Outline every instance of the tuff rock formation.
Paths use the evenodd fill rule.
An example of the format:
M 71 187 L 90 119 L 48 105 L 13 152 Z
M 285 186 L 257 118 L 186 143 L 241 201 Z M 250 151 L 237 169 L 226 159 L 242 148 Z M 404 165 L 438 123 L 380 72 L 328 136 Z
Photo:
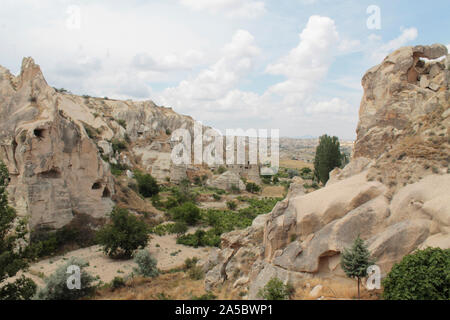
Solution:
M 123 195 L 124 187 L 117 189 L 110 171 L 110 164 L 144 169 L 161 180 L 172 176 L 174 180 L 181 179 L 186 174 L 183 168 L 173 168 L 170 160 L 171 144 L 169 133 L 179 128 L 186 128 L 192 131 L 194 120 L 190 117 L 179 115 L 169 108 L 159 107 L 150 101 L 135 102 L 78 96 L 60 90 L 56 90 L 48 85 L 38 65 L 30 58 L 24 58 L 19 76 L 14 76 L 6 69 L 0 66 L 0 159 L 7 164 L 11 177 L 9 191 L 11 204 L 16 208 L 20 216 L 28 217 L 31 230 L 41 227 L 59 228 L 71 222 L 76 214 L 85 214 L 94 218 L 104 218 L 111 210 L 117 197 L 130 201 L 132 199 L 143 202 L 137 195 Z M 117 141 L 124 143 L 126 148 L 122 149 L 117 147 Z M 136 209 L 145 208 L 146 204 L 140 203 Z
M 205 279 L 205 286 L 208 290 L 223 283 L 238 292 L 247 291 L 250 299 L 258 298 L 257 293 L 273 276 L 295 284 L 314 277 L 338 277 L 344 275 L 340 265 L 340 254 L 344 248 L 349 247 L 358 235 L 367 241 L 370 250 L 383 275 L 405 255 L 417 249 L 429 246 L 450 247 L 450 170 L 450 113 L 449 66 L 450 58 L 444 45 L 405 47 L 392 53 L 379 65 L 369 70 L 363 77 L 364 96 L 361 103 L 354 156 L 351 162 L 343 169 L 334 169 L 327 186 L 312 193 L 305 194 L 300 181 L 292 185 L 287 198 L 276 205 L 271 213 L 257 218 L 250 228 L 222 235 L 221 250 L 212 255 L 205 268 L 208 272 Z

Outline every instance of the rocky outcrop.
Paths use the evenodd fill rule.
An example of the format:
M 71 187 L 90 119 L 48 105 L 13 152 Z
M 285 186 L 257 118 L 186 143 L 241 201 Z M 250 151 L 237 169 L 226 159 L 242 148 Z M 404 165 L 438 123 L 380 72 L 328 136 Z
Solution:
M 192 131 L 194 120 L 190 117 L 179 115 L 169 108 L 159 107 L 150 101 L 135 102 L 79 96 L 60 90 L 56 90 L 48 85 L 38 65 L 30 58 L 24 58 L 19 76 L 14 76 L 6 69 L 0 66 L 0 159 L 7 164 L 11 177 L 9 191 L 11 204 L 17 209 L 19 215 L 29 217 L 30 228 L 59 228 L 69 223 L 78 212 L 96 218 L 105 217 L 111 210 L 114 204 L 113 200 L 123 199 L 125 204 L 135 198 L 140 198 L 125 194 L 127 182 L 120 186 L 120 190 L 116 190 L 116 184 L 110 172 L 110 165 L 141 169 L 153 174 L 161 181 L 172 176 L 175 180 L 183 176 L 183 171 L 172 167 L 170 156 L 172 148 L 169 134 L 179 128 L 186 128 Z M 129 208 L 143 208 L 147 205 L 140 203 Z
M 208 181 L 207 183 L 209 186 L 225 190 L 232 190 L 233 187 L 239 188 L 240 191 L 245 190 L 245 185 L 238 174 L 230 171 L 225 172 L 219 176 Z
M 450 155 L 450 102 L 449 75 L 447 49 L 440 45 L 401 48 L 390 55 L 379 65 L 369 70 L 363 78 L 364 95 L 361 104 L 354 157 L 344 169 L 335 169 L 330 175 L 330 179 L 325 187 L 314 192 L 305 194 L 299 183 L 292 186 L 286 199 L 278 203 L 269 214 L 259 217 L 257 223 L 245 230 L 223 235 L 217 263 L 206 275 L 207 280 L 215 273 L 217 283 L 228 282 L 233 272 L 216 273 L 212 270 L 233 270 L 240 267 L 239 277 L 249 278 L 247 283 L 238 282 L 236 290 L 248 291 L 248 299 L 258 298 L 257 292 L 273 277 L 295 284 L 311 277 L 330 278 L 344 275 L 340 265 L 340 255 L 344 248 L 348 248 L 359 234 L 365 240 L 383 275 L 405 255 L 417 249 L 429 246 L 450 247 L 450 204 L 448 194 L 450 179 L 449 169 Z M 246 262 L 240 253 L 248 250 L 259 255 Z M 435 59 L 444 56 L 444 60 L 425 60 L 422 58 Z M 230 280 L 230 288 L 235 288 Z

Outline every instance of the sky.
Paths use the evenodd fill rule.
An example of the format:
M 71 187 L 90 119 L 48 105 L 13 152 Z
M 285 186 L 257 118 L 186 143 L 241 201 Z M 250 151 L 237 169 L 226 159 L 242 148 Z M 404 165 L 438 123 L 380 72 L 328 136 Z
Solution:
M 450 47 L 450 20 L 448 16 L 450 5 L 448 0 L 436 0 L 426 6 L 422 1 L 308 0 L 131 0 L 126 1 L 112 0 L 2 0 L 0 8 L 0 64 L 15 74 L 20 73 L 21 58 L 31 56 L 40 65 L 48 83 L 54 87 L 67 89 L 76 94 L 122 99 L 151 100 L 160 105 L 173 108 L 177 112 L 188 115 L 223 132 L 227 129 L 280 129 L 280 136 L 295 137 L 335 135 L 342 139 L 355 139 L 359 107 L 363 92 L 360 81 L 366 71 L 383 60 L 386 55 L 402 46 L 441 43 Z

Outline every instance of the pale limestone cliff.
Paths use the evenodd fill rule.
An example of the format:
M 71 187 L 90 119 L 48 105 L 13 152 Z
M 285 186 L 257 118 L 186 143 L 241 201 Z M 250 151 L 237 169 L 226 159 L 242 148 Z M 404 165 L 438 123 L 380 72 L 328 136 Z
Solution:
M 257 219 L 252 226 L 242 231 L 235 231 L 222 236 L 221 250 L 211 257 L 205 282 L 206 290 L 225 282 L 234 290 L 248 292 L 248 298 L 258 298 L 257 293 L 273 276 L 295 284 L 314 277 L 331 278 L 344 275 L 340 265 L 340 254 L 359 235 L 368 243 L 370 251 L 384 274 L 405 255 L 419 248 L 434 246 L 450 248 L 450 204 L 448 194 L 450 187 L 449 165 L 450 161 L 450 120 L 449 59 L 446 47 L 439 45 L 401 48 L 388 56 L 381 64 L 369 70 L 363 78 L 364 95 L 361 104 L 354 158 L 343 170 L 335 169 L 326 187 L 305 195 L 300 185 L 292 186 L 288 197 L 276 205 L 272 212 Z M 440 60 L 422 60 L 423 57 Z
M 155 175 L 160 181 L 166 178 L 181 179 L 186 170 L 173 168 L 170 160 L 171 146 L 169 133 L 179 128 L 187 128 L 192 131 L 194 120 L 190 117 L 179 115 L 169 108 L 159 107 L 150 101 L 134 102 L 79 96 L 57 90 L 48 85 L 38 65 L 30 58 L 24 58 L 20 75 L 14 76 L 6 69 L 0 66 L 0 159 L 7 164 L 11 177 L 9 190 L 11 203 L 17 210 L 19 215 L 29 218 L 30 229 L 34 230 L 40 227 L 59 228 L 69 223 L 78 214 L 86 214 L 94 218 L 104 218 L 111 210 L 116 198 L 141 201 L 136 195 L 123 195 L 124 187 L 118 189 L 110 171 L 110 163 L 128 165 L 130 169 L 139 168 Z M 126 143 L 126 150 L 113 150 L 112 141 L 122 141 Z M 142 203 L 131 208 L 146 208 L 146 204 Z

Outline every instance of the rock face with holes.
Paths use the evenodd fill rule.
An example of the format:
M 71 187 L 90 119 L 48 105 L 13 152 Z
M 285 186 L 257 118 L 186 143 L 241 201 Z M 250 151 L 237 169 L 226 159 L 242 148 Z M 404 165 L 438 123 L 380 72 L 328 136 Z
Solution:
M 221 248 L 205 279 L 206 289 L 211 289 L 213 284 L 228 283 L 230 290 L 247 291 L 249 300 L 258 298 L 258 291 L 274 276 L 286 282 L 290 281 L 295 285 L 314 277 L 331 278 L 345 276 L 340 266 L 340 255 L 344 248 L 348 248 L 359 234 L 364 239 L 383 274 L 387 273 L 395 263 L 414 250 L 431 246 L 450 248 L 450 199 L 447 194 L 450 189 L 450 121 L 449 58 L 446 47 L 440 45 L 401 48 L 391 54 L 379 65 L 369 70 L 363 77 L 364 96 L 361 103 L 354 157 L 344 169 L 335 169 L 330 175 L 330 180 L 324 188 L 308 194 L 293 185 L 286 199 L 278 203 L 269 214 L 259 217 L 250 228 L 223 235 Z M 248 281 L 236 281 L 243 278 Z
M 150 101 L 135 102 L 78 96 L 62 90 L 56 90 L 48 85 L 38 65 L 30 58 L 24 58 L 19 76 L 14 76 L 6 69 L 0 66 L 0 159 L 7 164 L 11 178 L 9 190 L 11 204 L 17 209 L 19 215 L 29 217 L 30 228 L 59 228 L 69 223 L 79 213 L 95 218 L 105 217 L 111 210 L 118 196 L 126 206 L 130 199 L 141 199 L 117 191 L 110 167 L 114 165 L 125 172 L 127 168 L 140 168 L 155 175 L 160 181 L 172 175 L 175 181 L 182 176 L 182 170 L 171 167 L 170 155 L 172 148 L 170 133 L 179 128 L 186 128 L 192 132 L 194 120 L 187 116 L 179 115 L 169 108 L 159 107 Z M 134 205 L 138 211 L 146 205 L 142 204 Z
M 14 78 L 5 68 L 0 68 L 0 158 L 7 164 L 11 178 L 9 191 L 12 204 L 17 210 L 19 215 L 29 217 L 30 228 L 35 229 L 40 227 L 59 228 L 69 223 L 77 213 L 84 213 L 96 218 L 104 217 L 111 209 L 113 205 L 111 198 L 114 192 L 114 187 L 108 166 L 100 157 L 95 143 L 89 139 L 81 123 L 65 112 L 63 107 L 64 101 L 46 82 L 38 66 L 30 59 L 23 59 L 21 74 Z

